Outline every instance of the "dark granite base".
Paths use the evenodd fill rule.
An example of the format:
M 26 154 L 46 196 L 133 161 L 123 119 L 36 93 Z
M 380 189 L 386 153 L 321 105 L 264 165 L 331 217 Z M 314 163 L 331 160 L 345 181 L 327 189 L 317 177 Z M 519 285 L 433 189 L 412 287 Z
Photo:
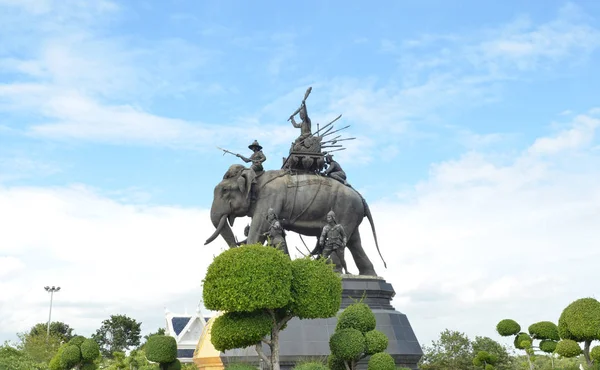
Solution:
M 393 356 L 398 367 L 406 367 L 417 370 L 417 364 L 423 353 L 406 315 L 395 310 L 391 304 L 391 300 L 395 293 L 392 286 L 381 278 L 343 275 L 342 310 L 354 302 L 362 299 L 373 311 L 377 320 L 376 328 L 386 334 L 389 339 L 389 344 L 386 352 Z M 291 369 L 297 361 L 316 360 L 326 360 L 329 353 L 329 339 L 335 330 L 337 318 L 305 320 L 294 319 L 289 322 L 287 328 L 281 332 L 280 341 L 280 359 L 282 369 Z M 244 361 L 258 363 L 258 358 L 253 347 L 240 350 L 228 351 L 221 355 L 224 363 Z M 359 369 L 367 369 L 368 357 L 359 363 Z M 263 350 L 268 354 L 268 346 L 264 345 Z

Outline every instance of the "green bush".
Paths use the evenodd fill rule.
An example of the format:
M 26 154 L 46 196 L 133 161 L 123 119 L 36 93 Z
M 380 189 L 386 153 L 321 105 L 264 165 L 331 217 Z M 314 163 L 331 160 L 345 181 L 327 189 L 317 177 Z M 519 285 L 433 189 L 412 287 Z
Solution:
M 548 321 L 542 321 L 530 325 L 528 329 L 529 333 L 533 339 L 546 340 L 551 340 L 556 341 L 560 340 L 558 329 L 557 325 L 555 323 Z
M 557 342 L 552 340 L 541 340 L 539 344 L 539 349 L 542 351 L 546 353 L 552 353 L 555 351 L 557 344 Z
M 495 368 L 494 366 L 490 364 L 486 364 L 485 369 L 486 370 L 494 370 Z
M 532 342 L 532 340 L 528 333 L 521 332 L 515 336 L 514 344 L 515 348 L 520 349 L 526 349 L 530 347 Z
M 175 360 L 166 364 L 165 363 L 164 370 L 181 370 L 182 366 L 179 360 L 177 359 L 175 359 Z
M 520 332 L 521 328 L 519 324 L 514 320 L 510 319 L 504 319 L 499 322 L 496 327 L 497 332 L 502 336 L 508 336 L 515 335 Z
M 289 305 L 291 298 L 292 268 L 289 257 L 277 249 L 255 244 L 229 249 L 217 256 L 208 268 L 204 281 L 203 298 L 207 309 L 217 311 L 243 311 L 250 312 L 264 308 L 277 309 Z
M 593 298 L 583 298 L 575 301 L 568 305 L 563 311 L 560 316 L 558 324 L 558 330 L 559 334 L 562 339 L 571 339 L 577 342 L 582 342 L 586 340 L 593 340 L 600 339 L 598 331 L 600 327 L 600 302 Z
M 331 337 L 329 343 L 331 353 L 335 355 L 335 357 L 346 361 L 350 361 L 356 359 L 364 353 L 366 349 L 366 342 L 365 337 L 358 329 L 351 328 L 337 330 Z
M 569 358 L 571 357 L 575 357 L 581 354 L 582 352 L 581 348 L 578 343 L 573 340 L 569 339 L 565 339 L 558 342 L 556 347 L 555 352 L 561 356 Z
M 344 360 L 341 359 L 332 354 L 328 356 L 327 363 L 327 367 L 331 370 L 346 370 L 345 363 L 344 365 Z
M 84 339 L 80 346 L 83 361 L 88 361 L 88 362 L 92 361 L 96 359 L 100 356 L 100 349 L 98 343 L 92 339 Z
M 385 351 L 387 349 L 389 341 L 385 334 L 377 330 L 372 330 L 366 333 L 365 332 L 366 346 L 366 355 L 372 355 L 376 353 Z
M 371 356 L 368 362 L 368 370 L 396 370 L 395 362 L 392 356 L 387 353 L 383 352 L 379 352 Z
M 262 311 L 250 312 L 234 312 L 226 313 L 215 319 L 211 331 L 211 341 L 216 350 L 223 351 L 238 348 L 244 348 L 255 344 L 261 341 L 261 339 L 270 333 L 272 328 L 272 317 L 267 313 Z
M 246 363 L 233 363 L 225 366 L 225 370 L 257 370 L 257 366 L 254 366 L 250 364 Z
M 65 369 L 70 369 L 76 366 L 81 360 L 81 353 L 80 349 L 77 345 L 69 344 L 63 349 L 60 360 L 62 367 L 67 368 Z
M 177 344 L 175 338 L 165 335 L 154 335 L 149 337 L 145 345 L 145 350 L 146 356 L 149 361 L 156 362 L 162 364 L 169 363 L 175 361 L 177 354 Z
M 349 305 L 340 315 L 337 323 L 336 330 L 352 328 L 358 330 L 362 333 L 365 333 L 375 329 L 376 325 L 376 317 L 366 303 L 355 303 L 355 304 Z
M 79 370 L 95 370 L 97 369 L 97 365 L 95 363 L 91 362 L 87 362 L 82 364 Z
M 592 348 L 590 352 L 590 358 L 596 362 L 600 362 L 600 346 L 596 346 Z
M 294 367 L 294 370 L 329 370 L 327 366 L 322 363 L 318 362 L 307 362 L 298 365 Z
M 69 340 L 68 344 L 75 345 L 79 347 L 80 347 L 83 342 L 84 342 L 86 338 L 83 336 L 75 336 Z
M 335 273 L 331 264 L 327 264 L 325 259 L 321 259 L 316 261 L 307 257 L 293 260 L 291 264 L 292 269 L 291 296 L 292 294 L 291 310 L 301 319 L 328 318 L 334 316 L 340 309 L 342 293 L 342 284 L 341 277 Z M 325 297 L 330 297 L 327 299 L 322 299 Z

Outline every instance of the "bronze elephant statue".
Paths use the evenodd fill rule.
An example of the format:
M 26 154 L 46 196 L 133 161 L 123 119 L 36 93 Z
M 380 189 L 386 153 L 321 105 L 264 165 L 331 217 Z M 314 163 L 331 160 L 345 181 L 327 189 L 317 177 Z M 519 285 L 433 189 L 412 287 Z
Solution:
M 235 218 L 247 216 L 252 218 L 248 234 L 247 243 L 264 243 L 265 239 L 264 235 L 269 226 L 265 216 L 270 207 L 277 214 L 284 228 L 305 236 L 320 236 L 328 212 L 333 210 L 337 216 L 337 222 L 343 225 L 348 237 L 347 247 L 352 255 L 360 275 L 376 276 L 373 265 L 364 251 L 361 242 L 359 227 L 365 215 L 369 220 L 377 248 L 380 255 L 374 223 L 368 205 L 364 199 L 356 190 L 333 179 L 315 174 L 291 174 L 285 170 L 276 170 L 266 171 L 258 177 L 250 170 L 241 165 L 234 164 L 229 169 L 214 190 L 214 197 L 210 214 L 212 222 L 216 229 L 204 244 L 210 243 L 220 235 L 230 247 L 236 247 L 236 241 L 229 224 L 233 225 Z

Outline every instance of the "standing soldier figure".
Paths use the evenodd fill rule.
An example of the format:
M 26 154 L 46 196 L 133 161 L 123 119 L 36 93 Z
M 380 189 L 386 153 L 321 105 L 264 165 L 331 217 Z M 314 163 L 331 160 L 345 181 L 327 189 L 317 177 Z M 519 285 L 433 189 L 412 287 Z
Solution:
M 253 154 L 248 158 L 245 157 L 239 154 L 235 155 L 240 158 L 247 163 L 252 162 L 251 168 L 253 169 L 257 176 L 261 174 L 264 170 L 262 163 L 266 161 L 266 157 L 262 151 L 262 147 L 255 139 L 254 142 L 247 147 L 252 150 Z
M 335 255 L 339 258 L 342 267 L 346 274 L 348 274 L 348 272 L 344 257 L 344 252 L 347 242 L 347 237 L 344 229 L 342 225 L 337 223 L 335 219 L 335 213 L 331 210 L 327 215 L 327 223 L 324 227 L 321 235 L 319 239 L 319 244 L 323 247 L 322 256 L 323 258 L 328 259 L 335 251 Z M 336 262 L 336 272 L 342 272 L 342 271 Z
M 268 232 L 264 234 L 270 238 L 268 244 L 278 249 L 282 250 L 285 254 L 289 256 L 289 254 L 285 238 L 285 231 L 281 225 L 279 221 L 277 216 L 272 208 L 269 208 L 266 218 L 270 225 Z

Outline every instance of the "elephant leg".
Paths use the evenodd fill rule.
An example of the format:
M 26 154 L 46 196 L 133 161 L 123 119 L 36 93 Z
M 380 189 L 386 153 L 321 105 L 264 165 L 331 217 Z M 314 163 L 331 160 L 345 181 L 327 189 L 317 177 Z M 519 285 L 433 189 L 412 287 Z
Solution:
M 266 240 L 266 236 L 264 235 L 268 230 L 268 222 L 261 220 L 255 220 L 254 217 L 251 223 L 249 232 L 246 244 L 254 244 L 259 243 L 264 244 Z
M 357 227 L 354 232 L 348 241 L 347 246 L 348 250 L 350 250 L 356 265 L 359 271 L 359 275 L 377 276 L 372 263 L 364 251 L 361 241 L 360 234 Z

